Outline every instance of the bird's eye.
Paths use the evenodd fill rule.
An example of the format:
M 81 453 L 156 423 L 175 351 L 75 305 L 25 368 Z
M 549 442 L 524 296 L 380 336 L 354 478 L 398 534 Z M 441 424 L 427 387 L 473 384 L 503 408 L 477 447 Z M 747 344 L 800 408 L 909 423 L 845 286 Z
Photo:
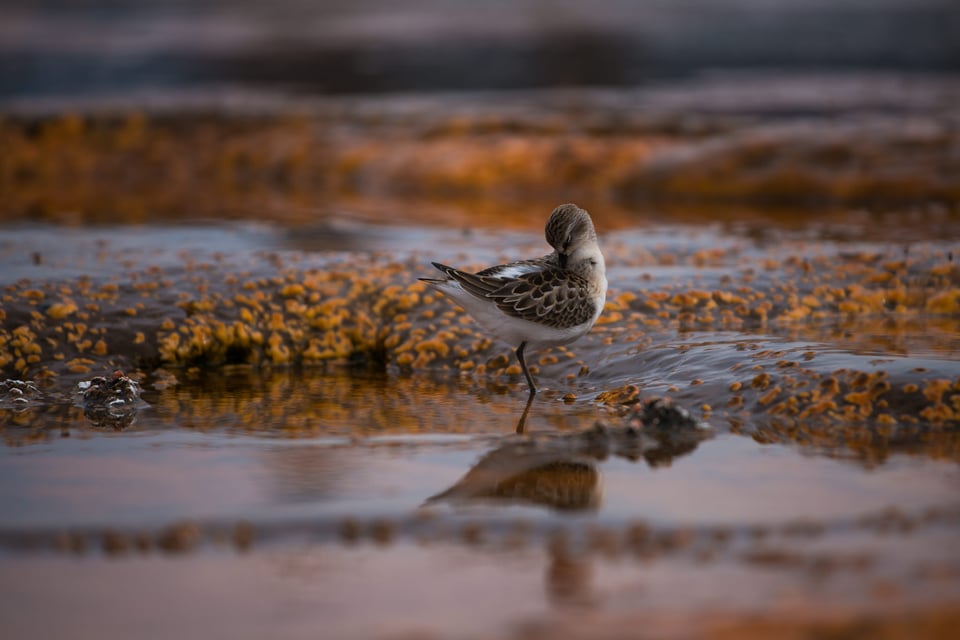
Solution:
M 594 259 L 590 259 L 589 261 L 592 267 L 597 265 L 597 261 Z

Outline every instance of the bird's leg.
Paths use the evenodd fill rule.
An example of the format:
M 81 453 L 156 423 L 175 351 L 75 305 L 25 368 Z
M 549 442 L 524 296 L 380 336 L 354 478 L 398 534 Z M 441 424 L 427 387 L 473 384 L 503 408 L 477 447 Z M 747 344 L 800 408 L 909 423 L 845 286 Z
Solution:
M 516 350 L 517 357 L 529 386 L 529 395 L 523 412 L 516 428 L 516 433 L 521 434 L 524 432 L 524 427 L 526 419 L 534 398 L 537 392 L 536 386 L 525 362 L 523 352 L 527 342 L 523 341 Z
M 516 427 L 516 434 L 523 434 L 525 429 L 525 422 L 534 398 L 533 394 L 528 396 L 525 407 Z
M 537 394 L 537 389 L 535 384 L 525 362 L 523 352 L 526 345 L 526 340 L 520 344 L 516 350 L 517 357 L 529 386 L 530 399 Z

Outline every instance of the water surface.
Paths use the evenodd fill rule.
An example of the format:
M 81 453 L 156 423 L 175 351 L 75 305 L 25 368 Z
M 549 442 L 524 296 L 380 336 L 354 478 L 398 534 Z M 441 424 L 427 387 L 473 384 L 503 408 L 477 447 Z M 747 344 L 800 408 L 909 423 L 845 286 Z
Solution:
M 189 633 L 222 618 L 239 633 L 261 630 L 288 637 L 315 635 L 318 624 L 334 635 L 472 637 L 479 614 L 486 633 L 520 637 L 563 630 L 570 638 L 610 632 L 643 618 L 653 633 L 707 633 L 731 619 L 830 620 L 947 611 L 960 599 L 958 435 L 955 422 L 910 424 L 892 405 L 893 427 L 878 418 L 783 421 L 762 398 L 731 387 L 798 361 L 815 383 L 845 370 L 881 376 L 893 390 L 959 377 L 957 324 L 934 313 L 905 311 L 887 316 L 734 327 L 611 319 L 554 361 L 540 361 L 541 394 L 533 404 L 524 435 L 513 433 L 527 394 L 520 375 L 457 373 L 440 364 L 421 368 L 363 363 L 283 367 L 167 367 L 142 372 L 143 404 L 119 417 L 85 413 L 73 385 L 100 372 L 64 373 L 40 383 L 40 398 L 0 408 L 4 443 L 0 453 L 0 598 L 5 635 Z M 430 258 L 480 264 L 541 251 L 537 234 L 347 224 L 311 237 L 263 225 L 214 224 L 205 226 L 107 227 L 87 229 L 19 225 L 5 230 L 0 248 L 5 283 L 15 291 L 58 283 L 117 281 L 117 267 L 172 278 L 174 293 L 201 284 L 207 292 L 236 269 L 251 281 L 288 266 L 318 270 L 388 261 L 422 274 Z M 776 294 L 794 253 L 829 261 L 872 252 L 894 261 L 903 251 L 895 244 L 808 239 L 787 232 L 763 241 L 718 227 L 645 226 L 604 234 L 612 296 L 720 290 L 737 274 L 752 272 L 752 285 Z M 640 397 L 667 396 L 698 425 L 629 435 L 638 407 L 626 387 L 634 384 Z M 954 243 L 933 238 L 911 249 L 916 269 L 945 260 Z M 141 293 L 121 288 L 117 306 L 132 304 Z M 35 616 L 32 605 L 42 599 L 58 616 Z M 145 327 L 157 302 L 143 295 Z M 602 394 L 620 389 L 624 401 L 603 402 Z M 510 353 L 504 346 L 490 345 L 487 358 Z

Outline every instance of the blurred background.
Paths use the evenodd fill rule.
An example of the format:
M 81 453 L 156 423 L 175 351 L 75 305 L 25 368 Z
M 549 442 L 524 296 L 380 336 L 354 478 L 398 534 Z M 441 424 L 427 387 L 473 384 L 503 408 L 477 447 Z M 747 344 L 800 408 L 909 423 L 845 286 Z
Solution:
M 237 85 L 324 94 L 500 89 L 568 86 L 632 86 L 719 69 L 828 69 L 956 71 L 960 66 L 960 5 L 949 0 L 602 0 L 587 2 L 568 0 L 416 0 L 400 3 L 378 0 L 235 0 L 6 0 L 0 15 L 0 94 L 3 98 L 50 95 L 88 96 L 146 90 Z
M 960 4 L 946 0 L 524 0 L 307 1 L 7 0 L 0 11 L 0 189 L 5 193 L 0 219 L 71 223 L 253 218 L 288 225 L 338 219 L 537 229 L 556 202 L 575 201 L 597 211 L 605 228 L 633 225 L 644 218 L 683 221 L 760 219 L 800 225 L 857 212 L 935 215 L 938 230 L 960 200 L 958 138 Z M 899 227 L 916 229 L 913 217 Z

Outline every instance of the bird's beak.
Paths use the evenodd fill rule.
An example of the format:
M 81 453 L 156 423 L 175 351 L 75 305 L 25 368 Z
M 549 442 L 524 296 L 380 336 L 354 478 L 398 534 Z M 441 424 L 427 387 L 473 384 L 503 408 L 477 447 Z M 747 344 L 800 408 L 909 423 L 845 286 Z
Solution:
M 566 254 L 558 252 L 558 258 L 560 266 L 562 269 L 566 269 L 567 265 L 568 256 Z

